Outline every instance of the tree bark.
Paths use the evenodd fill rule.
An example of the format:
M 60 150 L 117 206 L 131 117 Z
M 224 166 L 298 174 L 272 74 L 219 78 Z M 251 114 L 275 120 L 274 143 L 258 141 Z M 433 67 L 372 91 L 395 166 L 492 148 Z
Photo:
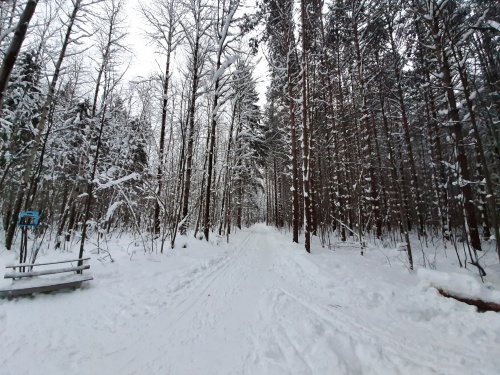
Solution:
M 193 71 L 189 112 L 189 126 L 186 156 L 185 178 L 181 219 L 182 223 L 181 227 L 179 228 L 182 235 L 186 235 L 187 231 L 187 222 L 189 211 L 189 203 L 192 172 L 192 168 L 194 145 L 195 122 L 196 94 L 198 88 L 199 78 L 198 74 L 199 64 L 199 43 L 200 39 L 199 30 L 196 31 L 195 42 L 193 52 L 193 63 L 192 65 Z M 207 185 L 209 185 L 210 181 L 207 181 Z
M 14 236 L 16 225 L 16 221 L 20 213 L 24 198 L 29 190 L 29 182 L 34 163 L 35 157 L 40 144 L 42 140 L 41 136 L 46 124 L 51 105 L 53 100 L 63 61 L 65 57 L 67 48 L 69 44 L 73 26 L 76 19 L 77 14 L 81 7 L 81 0 L 76 0 L 72 13 L 68 21 L 68 25 L 63 43 L 48 92 L 45 101 L 40 120 L 37 127 L 34 141 L 27 159 L 25 163 L 25 168 L 23 173 L 21 185 L 17 194 L 13 210 L 11 222 L 7 231 L 5 244 L 6 248 L 10 250 Z
M 303 187 L 304 205 L 305 227 L 304 231 L 305 239 L 305 249 L 309 254 L 311 250 L 311 235 L 312 223 L 311 200 L 310 183 L 309 185 L 310 172 L 309 168 L 310 162 L 310 154 L 309 150 L 310 144 L 310 135 L 307 120 L 307 106 L 308 102 L 307 97 L 307 61 L 306 38 L 307 38 L 305 25 L 306 11 L 305 0 L 301 0 L 301 14 L 302 36 L 302 54 L 301 58 L 302 70 L 302 148 L 303 152 L 302 156 L 303 164 Z
M 163 174 L 165 154 L 165 140 L 166 126 L 168 98 L 167 98 L 169 86 L 170 63 L 171 47 L 171 38 L 168 43 L 167 59 L 165 71 L 165 78 L 163 89 L 162 109 L 160 138 L 159 143 L 159 161 L 157 173 L 157 196 L 155 204 L 154 219 L 154 230 L 155 234 L 160 234 L 160 206 L 159 202 L 161 199 L 163 187 Z
M 5 56 L 0 69 L 0 116 L 6 89 L 7 89 L 10 76 L 25 38 L 29 24 L 38 4 L 38 0 L 29 0 L 26 5 L 21 15 L 15 30 L 14 35 L 8 48 L 5 54 Z M 10 249 L 9 245 L 8 249 Z
M 99 156 L 101 147 L 102 135 L 104 127 L 106 120 L 106 116 L 107 106 L 105 105 L 103 109 L 102 114 L 100 126 L 94 158 L 93 167 L 89 180 L 87 184 L 86 199 L 84 215 L 83 220 L 83 225 L 80 244 L 79 254 L 79 258 L 82 259 L 83 257 L 84 247 L 86 238 L 87 228 L 88 227 L 87 223 L 90 217 L 90 211 L 92 203 L 93 193 L 94 181 L 96 174 Z M 84 265 L 81 259 L 78 263 L 78 266 Z

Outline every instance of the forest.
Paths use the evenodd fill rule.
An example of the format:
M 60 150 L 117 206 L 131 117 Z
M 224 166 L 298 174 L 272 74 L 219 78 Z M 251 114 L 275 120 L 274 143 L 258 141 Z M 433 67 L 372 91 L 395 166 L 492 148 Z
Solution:
M 472 265 L 482 275 L 481 255 L 488 246 L 499 254 L 500 154 L 500 4 L 491 0 L 178 0 L 125 1 L 121 0 L 8 0 L 0 2 L 0 206 L 2 242 L 8 250 L 15 248 L 17 219 L 22 210 L 40 211 L 42 224 L 33 232 L 33 241 L 60 250 L 77 243 L 82 255 L 87 238 L 132 234 L 149 253 L 177 247 L 180 235 L 208 241 L 217 237 L 230 241 L 231 232 L 261 222 L 288 232 L 291 243 L 302 241 L 308 253 L 313 240 L 328 248 L 333 241 L 356 242 L 363 252 L 369 241 L 403 247 L 409 269 L 413 269 L 415 255 L 409 237 L 416 237 L 423 243 L 441 243 L 453 249 L 460 266 Z M 127 36 L 130 23 L 141 24 L 143 43 L 153 48 L 158 59 L 144 64 L 144 74 L 132 78 L 126 73 L 134 56 Z M 267 62 L 269 73 L 264 79 L 256 67 L 260 59 Z M 263 85 L 267 85 L 264 104 L 258 100 Z M 136 17 L 131 19 L 127 8 L 133 6 Z

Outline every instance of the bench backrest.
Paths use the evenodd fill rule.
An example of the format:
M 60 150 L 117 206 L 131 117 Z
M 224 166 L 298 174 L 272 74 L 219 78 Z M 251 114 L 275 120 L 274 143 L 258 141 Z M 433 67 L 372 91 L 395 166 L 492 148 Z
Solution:
M 27 267 L 33 267 L 47 265 L 59 264 L 66 263 L 89 260 L 91 258 L 86 258 L 76 259 L 60 261 L 55 262 L 41 263 L 29 264 L 31 263 L 14 264 L 10 264 L 6 265 L 6 268 L 10 268 Z
M 72 266 L 65 266 L 58 268 L 47 269 L 43 269 L 39 271 L 33 271 L 33 267 L 40 266 L 60 264 L 66 264 L 66 263 L 89 260 L 91 258 L 84 258 L 80 259 L 76 259 L 53 262 L 40 263 L 32 264 L 27 263 L 21 264 L 11 264 L 6 266 L 7 269 L 15 269 L 10 272 L 6 272 L 4 276 L 5 279 L 11 279 L 24 278 L 54 274 L 70 272 L 76 272 L 81 273 L 82 271 L 90 268 L 90 265 Z M 29 272 L 24 272 L 25 268 L 29 268 Z M 17 268 L 19 268 L 21 272 L 16 271 Z

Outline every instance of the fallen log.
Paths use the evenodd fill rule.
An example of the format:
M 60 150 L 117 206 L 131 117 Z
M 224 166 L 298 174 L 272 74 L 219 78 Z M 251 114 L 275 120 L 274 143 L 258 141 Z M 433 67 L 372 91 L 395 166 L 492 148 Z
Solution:
M 438 288 L 436 288 L 441 295 L 448 298 L 452 298 L 460 302 L 475 306 L 477 307 L 479 312 L 492 311 L 496 312 L 500 312 L 500 304 L 494 303 L 495 302 L 484 301 L 480 299 L 473 299 L 460 297 Z

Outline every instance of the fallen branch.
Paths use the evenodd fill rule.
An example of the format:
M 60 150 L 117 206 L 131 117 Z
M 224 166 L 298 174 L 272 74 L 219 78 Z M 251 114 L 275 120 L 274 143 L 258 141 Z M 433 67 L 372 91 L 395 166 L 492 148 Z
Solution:
M 500 312 L 500 304 L 492 302 L 484 301 L 480 299 L 473 299 L 460 297 L 438 288 L 436 288 L 441 295 L 448 298 L 452 298 L 460 302 L 467 303 L 465 304 L 476 306 L 479 312 L 492 311 L 496 312 Z
M 434 288 L 443 296 L 448 298 L 452 298 L 460 302 L 475 306 L 479 309 L 480 312 L 491 311 L 500 312 L 500 291 L 487 287 L 477 279 L 477 277 L 470 274 L 460 274 L 441 272 L 420 268 L 417 272 L 418 276 L 421 280 L 421 285 L 423 289 Z

